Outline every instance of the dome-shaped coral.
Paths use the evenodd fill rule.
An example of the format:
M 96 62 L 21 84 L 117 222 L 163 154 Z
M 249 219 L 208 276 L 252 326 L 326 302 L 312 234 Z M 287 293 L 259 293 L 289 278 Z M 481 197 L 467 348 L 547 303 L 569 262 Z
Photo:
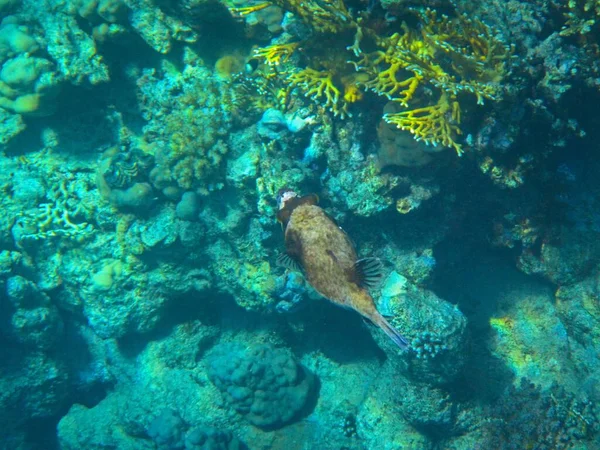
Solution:
M 262 428 L 275 428 L 293 420 L 305 405 L 312 391 L 314 384 L 314 376 L 296 361 L 291 353 L 283 349 L 276 349 L 264 344 L 246 348 L 237 344 L 220 345 L 210 356 L 208 373 L 211 380 L 221 392 L 226 402 L 253 424 Z

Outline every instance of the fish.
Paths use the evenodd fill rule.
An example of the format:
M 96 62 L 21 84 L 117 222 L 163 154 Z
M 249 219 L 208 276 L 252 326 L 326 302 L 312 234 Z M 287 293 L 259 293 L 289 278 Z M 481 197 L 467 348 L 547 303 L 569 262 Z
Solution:
M 312 287 L 322 296 L 337 305 L 354 310 L 385 332 L 400 349 L 405 350 L 409 348 L 409 341 L 393 327 L 377 309 L 374 301 L 368 289 L 377 286 L 383 275 L 383 266 L 378 258 L 359 259 L 352 240 L 318 204 L 318 196 L 314 194 L 301 196 L 289 189 L 282 189 L 278 195 L 278 206 L 277 219 L 284 229 L 285 251 L 278 258 L 278 264 L 288 269 L 301 272 Z

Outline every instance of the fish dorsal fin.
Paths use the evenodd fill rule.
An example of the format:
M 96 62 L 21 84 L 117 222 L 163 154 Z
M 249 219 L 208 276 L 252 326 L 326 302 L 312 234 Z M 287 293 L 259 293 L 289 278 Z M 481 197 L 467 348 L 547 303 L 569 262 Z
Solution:
M 369 258 L 364 258 L 357 261 L 354 266 L 358 284 L 366 288 L 375 289 L 380 286 L 383 277 L 384 267 L 381 261 L 378 258 L 373 257 Z
M 293 211 L 297 207 L 303 205 L 317 205 L 319 199 L 316 194 L 311 194 L 302 197 L 298 197 L 287 200 L 284 207 L 278 211 L 277 215 L 277 219 L 285 228 Z
M 302 273 L 302 268 L 300 264 L 296 260 L 286 253 L 282 253 L 277 256 L 276 263 L 279 266 L 289 270 L 297 272 Z

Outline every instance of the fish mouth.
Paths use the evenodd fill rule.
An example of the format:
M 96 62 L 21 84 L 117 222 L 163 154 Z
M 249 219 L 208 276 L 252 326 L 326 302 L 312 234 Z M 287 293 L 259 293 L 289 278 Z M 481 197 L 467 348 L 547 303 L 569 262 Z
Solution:
M 297 193 L 291 189 L 285 188 L 279 190 L 277 197 L 277 202 L 279 210 L 283 209 L 285 206 L 286 202 L 294 198 L 295 198 L 299 197 Z

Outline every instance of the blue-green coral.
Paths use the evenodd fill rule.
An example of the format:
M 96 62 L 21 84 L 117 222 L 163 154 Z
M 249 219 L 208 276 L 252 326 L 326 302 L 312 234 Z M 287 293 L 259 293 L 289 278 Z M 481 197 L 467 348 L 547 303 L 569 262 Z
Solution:
M 259 345 L 247 348 L 237 345 L 225 345 L 214 350 L 209 359 L 209 375 L 212 381 L 221 392 L 227 403 L 254 425 L 264 428 L 280 427 L 297 416 L 309 399 L 314 387 L 314 376 L 295 361 L 290 353 L 282 349 L 273 349 L 266 345 Z

